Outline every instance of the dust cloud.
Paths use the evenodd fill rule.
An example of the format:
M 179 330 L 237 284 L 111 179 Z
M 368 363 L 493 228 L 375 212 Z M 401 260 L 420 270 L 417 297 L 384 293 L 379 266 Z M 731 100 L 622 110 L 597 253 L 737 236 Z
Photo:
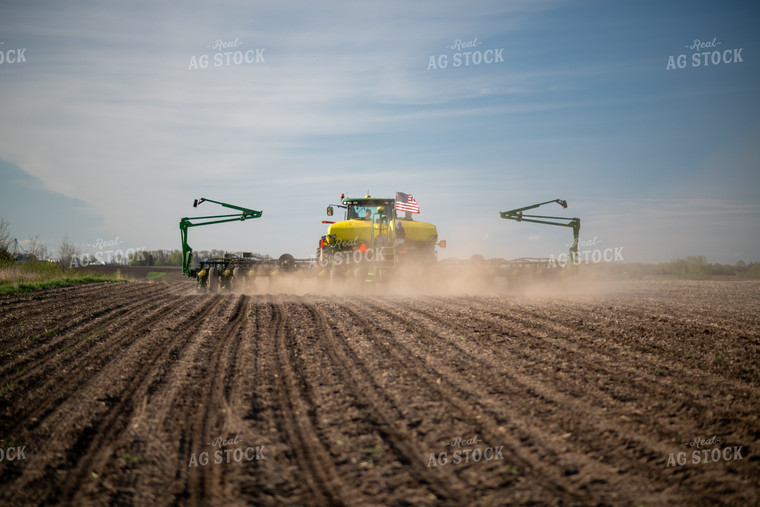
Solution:
M 328 270 L 306 269 L 245 278 L 235 284 L 230 292 L 244 294 L 345 295 L 443 296 L 484 295 L 517 295 L 533 297 L 601 296 L 613 291 L 609 282 L 593 273 L 576 267 L 562 268 L 548 268 L 537 265 L 524 265 L 496 264 L 485 262 L 460 261 L 456 262 L 439 262 L 432 265 L 405 265 L 375 281 L 360 270 L 349 270 L 332 273 Z

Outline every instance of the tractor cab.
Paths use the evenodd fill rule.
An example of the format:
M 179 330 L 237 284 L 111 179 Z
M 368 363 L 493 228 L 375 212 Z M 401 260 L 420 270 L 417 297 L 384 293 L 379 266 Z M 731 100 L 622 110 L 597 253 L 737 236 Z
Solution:
M 347 198 L 342 195 L 342 204 L 337 206 L 345 209 L 345 220 L 365 220 L 370 221 L 380 219 L 387 219 L 394 214 L 395 206 L 395 201 L 392 199 L 385 199 L 373 198 L 367 194 L 364 198 Z M 327 207 L 327 216 L 334 216 L 334 204 Z
M 337 206 L 345 209 L 344 220 L 332 223 L 324 240 L 333 249 L 341 250 L 355 248 L 363 242 L 368 249 L 373 246 L 378 239 L 383 245 L 392 245 L 395 240 L 395 203 L 394 199 L 373 198 L 369 195 L 362 198 L 347 198 L 342 196 L 342 204 Z M 335 213 L 332 205 L 326 210 L 329 217 Z

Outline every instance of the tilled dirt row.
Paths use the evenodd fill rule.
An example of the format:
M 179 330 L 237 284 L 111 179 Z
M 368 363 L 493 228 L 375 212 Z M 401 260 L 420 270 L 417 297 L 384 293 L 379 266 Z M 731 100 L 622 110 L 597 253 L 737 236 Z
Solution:
M 757 504 L 760 500 L 760 283 L 641 282 L 629 284 L 606 296 L 564 297 L 471 296 L 441 297 L 194 294 L 187 284 L 132 283 L 84 285 L 0 299 L 0 481 L 0 499 L 11 504 L 64 502 L 74 504 L 311 504 L 328 505 L 667 504 L 700 503 Z

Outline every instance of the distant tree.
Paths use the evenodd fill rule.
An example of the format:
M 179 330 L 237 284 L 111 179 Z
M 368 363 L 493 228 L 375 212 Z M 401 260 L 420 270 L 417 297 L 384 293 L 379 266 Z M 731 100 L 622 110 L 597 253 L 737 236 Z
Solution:
M 12 241 L 10 233 L 10 222 L 5 219 L 0 219 L 0 249 L 9 253 Z
M 135 266 L 150 266 L 154 265 L 154 252 L 145 251 L 141 251 L 130 259 L 130 265 Z
M 6 249 L 2 248 L 0 248 L 0 262 L 5 263 L 16 261 L 13 255 Z
M 161 249 L 152 251 L 142 250 L 138 251 L 130 260 L 130 265 L 135 266 L 181 266 L 182 262 L 182 255 L 181 251 L 177 249 L 173 250 L 165 250 Z M 200 252 L 194 252 L 194 256 L 200 255 Z
M 680 278 L 685 277 L 686 273 L 686 261 L 683 259 L 676 259 L 665 265 L 663 270 L 663 274 L 673 275 Z
M 710 279 L 712 272 L 711 265 L 706 262 L 706 258 L 703 256 L 689 256 L 684 259 L 685 263 L 684 270 L 681 274 L 680 278 L 691 279 Z
M 30 237 L 28 244 L 26 248 L 26 253 L 32 257 L 36 260 L 43 261 L 48 257 L 48 250 L 46 246 L 41 242 L 37 236 L 33 237 Z
M 58 256 L 60 265 L 65 268 L 69 268 L 78 261 L 78 259 L 81 254 L 81 250 L 74 242 L 70 241 L 67 234 L 65 234 L 60 244 L 58 251 Z
M 182 253 L 180 250 L 176 249 L 172 251 L 170 259 L 170 265 L 175 266 L 181 266 L 182 264 Z
M 10 226 L 9 222 L 5 219 L 0 219 L 0 262 L 11 262 L 15 260 L 14 256 L 10 253 L 10 247 L 11 241 L 9 228 Z
M 746 269 L 741 275 L 743 278 L 760 279 L 760 263 L 750 263 L 746 268 Z

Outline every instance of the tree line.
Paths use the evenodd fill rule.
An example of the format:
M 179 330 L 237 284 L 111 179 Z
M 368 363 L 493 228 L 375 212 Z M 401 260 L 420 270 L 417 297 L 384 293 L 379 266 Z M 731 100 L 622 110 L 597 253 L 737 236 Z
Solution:
M 669 262 L 654 264 L 632 263 L 607 263 L 594 265 L 602 268 L 607 272 L 623 276 L 634 277 L 665 275 L 681 279 L 702 280 L 725 276 L 746 279 L 760 279 L 760 262 L 745 263 L 742 259 L 734 264 L 709 263 L 704 256 L 688 256 L 682 259 L 676 259 Z M 27 260 L 38 261 L 47 261 L 52 254 L 56 263 L 65 268 L 83 265 L 84 256 L 77 245 L 64 235 L 56 253 L 51 254 L 46 247 L 37 237 L 29 238 L 23 250 Z M 158 250 L 142 250 L 123 262 L 133 266 L 182 266 L 182 252 L 178 249 L 160 249 Z M 10 223 L 5 219 L 0 219 L 0 262 L 15 262 L 15 257 L 11 251 L 14 240 L 10 233 Z M 220 249 L 193 251 L 194 259 L 221 257 L 226 253 Z M 269 255 L 254 253 L 255 257 L 271 259 Z

